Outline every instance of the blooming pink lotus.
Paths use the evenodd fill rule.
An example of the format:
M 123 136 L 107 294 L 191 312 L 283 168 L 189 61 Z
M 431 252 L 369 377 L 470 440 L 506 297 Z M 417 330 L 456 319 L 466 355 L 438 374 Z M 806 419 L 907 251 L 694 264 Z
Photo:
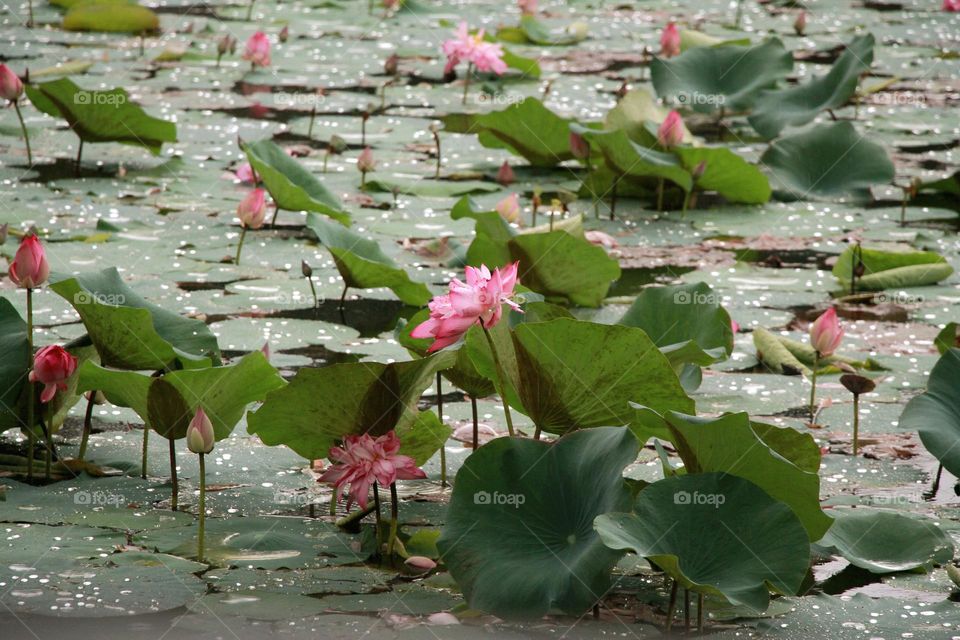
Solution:
M 943 0 L 942 9 L 947 12 L 960 12 L 960 0 Z
M 264 222 L 266 211 L 265 190 L 261 188 L 256 188 L 249 193 L 239 204 L 237 210 L 237 215 L 244 227 L 250 228 L 255 230 L 261 228 Z
M 0 64 L 0 97 L 11 102 L 15 102 L 20 98 L 24 91 L 23 84 L 16 74 L 4 64 Z
M 248 60 L 255 66 L 260 66 L 265 67 L 271 65 L 270 48 L 270 42 L 268 37 L 263 31 L 257 31 L 247 41 L 242 56 L 244 60 Z
M 481 29 L 475 35 L 471 35 L 466 22 L 461 22 L 453 38 L 442 43 L 442 51 L 448 57 L 444 72 L 449 74 L 460 62 L 466 62 L 475 66 L 479 71 L 485 72 L 491 71 L 501 76 L 507 69 L 507 65 L 503 60 L 503 51 L 500 44 L 485 42 L 484 38 L 485 30 Z
M 684 126 L 682 118 L 676 110 L 672 110 L 667 116 L 658 128 L 657 138 L 660 145 L 665 148 L 669 149 L 678 145 L 682 142 L 684 134 Z
M 49 278 L 50 269 L 45 254 L 45 250 L 39 238 L 34 234 L 30 234 L 23 237 L 14 258 L 9 267 L 9 277 L 19 288 L 32 289 L 40 286 Z
M 661 47 L 660 56 L 667 58 L 674 57 L 680 55 L 681 51 L 681 40 L 679 32 L 675 23 L 671 22 L 666 25 L 661 34 L 660 43 Z
M 332 447 L 328 456 L 333 463 L 320 477 L 319 482 L 332 482 L 336 490 L 335 500 L 339 501 L 345 486 L 349 485 L 349 496 L 347 508 L 355 498 L 361 508 L 366 509 L 370 487 L 375 483 L 382 487 L 388 487 L 399 479 L 421 479 L 427 476 L 409 456 L 399 455 L 400 441 L 393 430 L 384 435 L 374 438 L 368 434 L 347 436 L 344 441 L 344 447 Z
M 839 346 L 845 333 L 839 322 L 835 308 L 831 307 L 813 322 L 809 330 L 810 342 L 820 357 L 830 357 Z
M 433 338 L 434 342 L 429 346 L 428 353 L 434 352 L 459 341 L 470 328 L 479 322 L 484 329 L 492 328 L 500 321 L 502 314 L 502 305 L 506 304 L 519 311 L 519 306 L 512 298 L 517 281 L 518 263 L 515 262 L 501 269 L 497 267 L 492 274 L 484 264 L 480 268 L 466 266 L 466 283 L 454 278 L 450 283 L 448 293 L 434 297 L 429 304 L 430 317 L 412 330 L 411 336 L 415 338 Z
M 39 350 L 35 355 L 33 368 L 28 377 L 29 381 L 43 384 L 44 388 L 40 396 L 41 403 L 46 403 L 53 399 L 58 389 L 64 392 L 67 388 L 67 381 L 74 373 L 78 365 L 78 359 L 58 345 L 50 345 Z

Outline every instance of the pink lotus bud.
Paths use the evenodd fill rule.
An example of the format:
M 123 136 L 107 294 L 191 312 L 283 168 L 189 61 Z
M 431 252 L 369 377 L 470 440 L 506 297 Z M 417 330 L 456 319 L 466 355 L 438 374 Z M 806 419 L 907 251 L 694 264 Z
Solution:
M 237 210 L 237 215 L 244 227 L 255 229 L 259 229 L 264 223 L 266 211 L 265 194 L 265 190 L 260 187 L 251 191 L 239 204 Z
M 373 155 L 372 149 L 369 147 L 365 147 L 358 157 L 357 164 L 358 170 L 362 173 L 371 172 L 375 170 L 376 162 Z
M 660 126 L 657 133 L 658 143 L 663 147 L 669 149 L 678 145 L 682 142 L 684 133 L 684 126 L 683 121 L 679 113 L 675 109 L 669 113 Z
M 217 46 L 218 54 L 222 56 L 227 53 L 234 53 L 236 46 L 236 40 L 230 34 L 226 34 L 218 41 Z
M 502 218 L 511 223 L 515 222 L 519 219 L 520 209 L 519 199 L 517 194 L 513 193 L 498 202 L 495 208 Z
M 809 334 L 811 346 L 818 352 L 821 357 L 829 357 L 834 353 L 840 344 L 844 335 L 844 331 L 839 322 L 835 308 L 831 307 L 814 321 L 810 328 Z
M 66 382 L 74 372 L 78 365 L 77 359 L 59 345 L 51 345 L 41 349 L 35 354 L 33 368 L 28 377 L 29 381 L 43 384 L 44 388 L 40 397 L 40 402 L 46 403 L 53 399 L 58 389 L 64 392 L 67 388 Z
M 503 186 L 508 186 L 517 180 L 515 174 L 510 165 L 505 160 L 499 169 L 496 177 L 496 181 Z
M 731 329 L 734 334 L 739 333 L 740 330 L 740 326 L 738 322 L 731 318 Z
M 286 43 L 289 37 L 289 28 L 285 25 L 281 30 L 278 35 L 278 39 L 280 43 Z
M 269 39 L 266 34 L 261 31 L 258 31 L 247 40 L 242 57 L 246 60 L 250 61 L 253 65 L 266 67 L 270 65 L 271 61 L 270 52 L 270 44 Z
M 801 10 L 797 16 L 793 25 L 794 30 L 799 37 L 804 35 L 807 22 L 806 13 L 805 11 Z
M 396 11 L 400 6 L 400 0 L 382 0 L 384 8 L 388 11 Z
M 410 556 L 403 562 L 407 567 L 416 571 L 425 572 L 432 570 L 437 566 L 436 562 L 429 558 L 421 556 Z
M 215 434 L 213 426 L 202 407 L 198 407 L 196 412 L 187 429 L 186 438 L 188 448 L 191 452 L 199 454 L 205 454 L 209 453 L 213 450 L 215 442 Z
M 604 232 L 596 230 L 585 231 L 584 236 L 587 241 L 598 246 L 600 246 L 607 250 L 610 250 L 618 247 L 618 243 L 615 238 Z
M 392 54 L 384 61 L 384 71 L 386 75 L 394 76 L 397 75 L 399 67 L 399 58 L 396 54 Z
M 707 168 L 707 162 L 704 160 L 697 164 L 692 173 L 692 177 L 695 182 L 700 180 L 705 173 Z
M 271 350 L 269 341 L 266 341 L 260 350 L 269 362 L 271 355 Z
M 23 93 L 24 89 L 21 81 L 17 75 L 4 64 L 0 64 L 0 97 L 12 102 L 18 100 Z
M 949 12 L 960 12 L 960 0 L 944 0 L 943 5 L 943 10 Z
M 40 286 L 47 280 L 50 271 L 43 246 L 37 236 L 32 233 L 23 237 L 14 258 L 9 267 L 9 277 L 19 288 L 32 289 Z
M 588 141 L 580 135 L 571 131 L 569 137 L 569 144 L 571 152 L 576 159 L 583 160 L 589 159 L 591 151 L 590 145 Z
M 660 40 L 661 48 L 660 55 L 665 58 L 675 57 L 681 54 L 681 42 L 680 35 L 675 23 L 671 22 L 666 25 L 662 32 Z
M 518 0 L 517 4 L 522 14 L 527 15 L 532 15 L 536 14 L 538 6 L 538 0 Z

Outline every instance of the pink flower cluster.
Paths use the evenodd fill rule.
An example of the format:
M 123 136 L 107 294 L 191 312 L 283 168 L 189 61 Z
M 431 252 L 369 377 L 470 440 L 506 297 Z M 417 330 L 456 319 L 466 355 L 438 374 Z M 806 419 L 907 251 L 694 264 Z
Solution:
M 442 52 L 448 57 L 444 72 L 449 73 L 461 62 L 472 64 L 481 72 L 493 72 L 500 76 L 507 70 L 507 66 L 503 59 L 503 51 L 500 44 L 485 42 L 483 38 L 485 32 L 482 28 L 476 35 L 471 35 L 466 22 L 461 22 L 453 38 L 444 42 L 442 46 Z
M 491 273 L 487 267 L 466 267 L 466 283 L 454 278 L 450 283 L 448 293 L 436 297 L 429 303 L 430 317 L 411 331 L 411 336 L 415 338 L 434 338 L 428 353 L 434 352 L 457 342 L 471 327 L 479 322 L 486 329 L 492 328 L 500 321 L 502 314 L 502 305 L 507 304 L 519 311 L 519 306 L 512 298 L 517 281 L 518 263 L 514 262 L 502 269 L 498 268 Z
M 386 488 L 399 479 L 424 479 L 426 475 L 409 456 L 399 455 L 400 441 L 393 430 L 384 435 L 376 438 L 367 434 L 347 436 L 344 441 L 344 446 L 331 448 L 329 458 L 334 464 L 321 475 L 318 481 L 334 483 L 336 491 L 335 500 L 340 500 L 344 486 L 349 485 L 348 509 L 354 498 L 364 510 L 367 506 L 369 490 L 374 483 Z

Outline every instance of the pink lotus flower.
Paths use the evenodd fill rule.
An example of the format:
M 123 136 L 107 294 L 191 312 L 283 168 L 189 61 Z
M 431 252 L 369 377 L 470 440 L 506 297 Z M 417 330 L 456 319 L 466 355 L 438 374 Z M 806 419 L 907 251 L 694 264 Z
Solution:
M 609 251 L 618 247 L 618 243 L 615 238 L 602 231 L 596 230 L 585 231 L 584 236 L 587 241 L 595 245 L 600 246 Z
M 518 194 L 513 193 L 503 199 L 495 205 L 495 210 L 508 222 L 514 223 L 519 219 L 520 211 L 520 206 Z
M 21 288 L 32 289 L 40 286 L 48 279 L 50 270 L 43 245 L 35 234 L 30 234 L 23 237 L 13 260 L 10 264 L 8 272 L 12 282 Z
M 376 165 L 376 161 L 373 155 L 372 149 L 369 147 L 365 147 L 358 157 L 357 162 L 357 169 L 363 173 L 371 172 L 375 170 Z
M 589 159 L 591 151 L 590 145 L 588 141 L 580 135 L 572 131 L 569 133 L 569 144 L 572 154 L 576 159 L 583 160 Z
M 803 36 L 805 32 L 807 21 L 806 12 L 801 10 L 797 16 L 794 22 L 793 27 L 795 31 L 798 36 Z M 951 0 L 945 0 L 945 2 L 949 2 Z M 956 1 L 960 3 L 960 0 Z
M 683 121 L 680 115 L 677 111 L 673 110 L 667 116 L 661 124 L 658 130 L 657 136 L 658 142 L 662 147 L 669 149 L 678 145 L 682 142 L 684 133 L 684 126 Z
M 517 4 L 522 14 L 527 15 L 532 15 L 536 14 L 538 6 L 538 0 L 518 0 Z
M 186 436 L 186 440 L 188 448 L 191 452 L 199 454 L 205 454 L 209 453 L 213 450 L 215 442 L 215 432 L 212 423 L 202 407 L 198 407 L 195 414 L 187 428 Z
M 947 12 L 960 12 L 960 0 L 944 0 L 943 3 L 942 9 Z
M 501 320 L 503 303 L 519 311 L 519 306 L 512 298 L 517 281 L 518 263 L 515 262 L 503 268 L 496 268 L 492 274 L 486 266 L 476 267 L 466 267 L 466 283 L 454 278 L 450 283 L 448 293 L 434 297 L 429 304 L 430 317 L 412 330 L 410 335 L 414 338 L 434 338 L 433 342 L 428 349 L 429 354 L 459 341 L 470 328 L 479 322 L 486 330 L 493 327 Z
M 442 43 L 442 51 L 447 57 L 447 62 L 444 70 L 445 74 L 450 72 L 461 62 L 472 64 L 481 72 L 491 71 L 501 76 L 507 69 L 507 65 L 503 60 L 503 51 L 500 44 L 485 42 L 483 38 L 485 32 L 482 28 L 476 35 L 470 35 L 466 22 L 461 22 L 453 38 Z
M 237 210 L 237 215 L 244 227 L 255 229 L 261 228 L 264 222 L 266 213 L 265 190 L 261 188 L 256 188 L 249 193 L 239 204 Z
M 388 487 L 399 479 L 416 479 L 425 478 L 426 474 L 417 467 L 413 459 L 408 456 L 398 455 L 400 441 L 393 430 L 384 435 L 376 438 L 367 434 L 347 436 L 344 441 L 344 447 L 332 447 L 328 456 L 333 463 L 320 477 L 318 481 L 333 483 L 336 490 L 335 500 L 339 501 L 345 486 L 349 485 L 348 509 L 355 498 L 361 508 L 366 509 L 370 487 L 375 483 L 382 487 Z
M 839 322 L 835 308 L 831 307 L 811 324 L 809 335 L 811 344 L 821 357 L 830 357 L 839 346 L 844 335 L 844 331 Z
M 243 183 L 255 184 L 257 180 L 252 167 L 249 162 L 245 162 L 239 165 L 235 171 L 235 176 Z
M 660 42 L 661 48 L 660 55 L 665 58 L 675 57 L 681 54 L 681 40 L 680 35 L 675 23 L 671 22 L 666 25 L 661 34 Z
M 263 31 L 258 31 L 250 37 L 246 43 L 242 58 L 249 61 L 255 66 L 260 66 L 265 67 L 271 65 L 270 48 L 270 42 L 268 37 Z
M 41 403 L 46 403 L 53 399 L 58 389 L 64 392 L 67 388 L 66 382 L 74 372 L 78 365 L 77 358 L 58 345 L 51 345 L 41 349 L 35 354 L 33 367 L 28 377 L 29 381 L 45 385 L 40 397 Z
M 434 569 L 438 565 L 432 559 L 422 556 L 410 556 L 403 562 L 406 566 L 414 570 L 422 572 L 426 572 Z
M 507 161 L 504 161 L 497 172 L 496 181 L 503 186 L 508 186 L 517 180 L 514 172 Z
M 0 98 L 13 102 L 19 99 L 24 91 L 23 84 L 16 74 L 4 64 L 0 64 Z

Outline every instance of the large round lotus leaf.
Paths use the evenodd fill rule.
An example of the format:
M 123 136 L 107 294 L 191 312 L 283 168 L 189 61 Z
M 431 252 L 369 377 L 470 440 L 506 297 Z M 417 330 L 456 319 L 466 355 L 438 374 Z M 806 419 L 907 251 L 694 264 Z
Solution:
M 24 386 L 27 372 L 30 366 L 30 352 L 26 332 L 26 324 L 9 300 L 0 297 L 0 431 L 19 425 L 20 419 L 13 409 L 17 404 Z
M 524 408 L 537 426 L 550 433 L 561 433 L 578 428 L 629 424 L 635 416 L 629 402 L 637 402 L 657 411 L 693 411 L 694 403 L 685 393 L 669 362 L 643 330 L 617 325 L 606 325 L 562 318 L 547 322 L 522 324 L 513 331 L 515 364 L 508 358 L 508 366 L 517 368 L 509 373 Z
M 749 108 L 757 98 L 760 90 L 770 88 L 790 73 L 793 67 L 793 55 L 784 48 L 780 40 L 773 38 L 756 47 L 727 46 L 694 48 L 670 60 L 655 58 L 650 64 L 652 80 L 658 95 L 662 98 L 670 98 L 683 105 L 703 113 L 712 113 L 722 109 L 730 112 Z
M 632 513 L 613 513 L 596 518 L 596 528 L 605 543 L 613 549 L 628 549 L 654 562 L 687 589 L 721 595 L 732 603 L 746 606 L 757 612 L 765 611 L 769 602 L 769 589 L 784 594 L 795 594 L 799 589 L 809 567 L 810 547 L 803 526 L 789 507 L 773 498 L 749 481 L 722 473 L 708 473 L 667 478 L 648 486 L 640 493 Z
M 894 166 L 883 147 L 861 135 L 850 122 L 839 122 L 831 125 L 822 125 L 796 135 L 774 141 L 761 158 L 761 163 L 772 171 L 776 186 L 782 197 L 799 200 L 849 196 L 859 199 L 869 198 L 869 188 L 873 185 L 888 183 L 894 179 Z
M 914 398 L 908 403 L 899 420 L 899 426 L 907 430 L 918 432 L 921 440 L 928 451 L 938 459 L 945 469 L 956 476 L 960 476 L 960 394 L 960 349 L 951 348 L 944 353 L 931 371 L 926 392 Z
M 886 573 L 910 570 L 948 562 L 953 558 L 954 546 L 949 536 L 935 521 L 891 511 L 855 508 L 833 509 L 834 524 L 818 544 L 823 547 L 832 548 L 854 565 L 875 573 Z
M 528 439 L 504 438 L 494 440 L 469 457 L 457 475 L 445 526 L 437 544 L 442 558 L 472 607 L 506 618 L 538 618 L 554 609 L 578 616 L 603 597 L 610 585 L 610 570 L 622 554 L 603 545 L 593 528 L 593 518 L 604 513 L 629 509 L 632 495 L 622 476 L 624 468 L 635 460 L 639 444 L 628 429 L 608 427 L 574 432 L 551 444 Z

